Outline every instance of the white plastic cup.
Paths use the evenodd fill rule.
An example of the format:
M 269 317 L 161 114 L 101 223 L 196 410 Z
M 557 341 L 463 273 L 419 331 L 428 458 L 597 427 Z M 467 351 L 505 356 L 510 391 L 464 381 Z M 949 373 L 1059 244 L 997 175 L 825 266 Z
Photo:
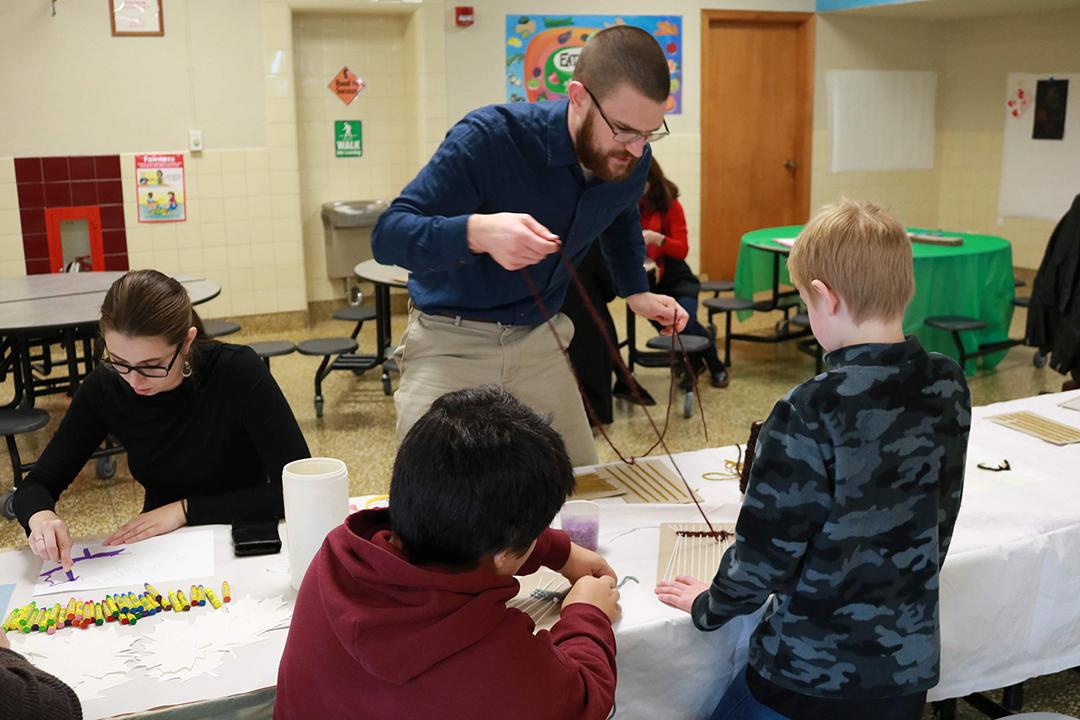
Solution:
M 571 501 L 564 504 L 560 514 L 562 528 L 567 534 L 573 543 L 595 552 L 598 548 L 599 518 L 599 505 L 595 502 L 580 500 L 582 501 Z
M 340 524 L 349 515 L 349 488 L 348 473 L 345 463 L 340 460 L 328 458 L 308 458 L 290 462 L 282 469 L 282 480 L 292 588 L 298 590 L 309 565 L 328 533 Z

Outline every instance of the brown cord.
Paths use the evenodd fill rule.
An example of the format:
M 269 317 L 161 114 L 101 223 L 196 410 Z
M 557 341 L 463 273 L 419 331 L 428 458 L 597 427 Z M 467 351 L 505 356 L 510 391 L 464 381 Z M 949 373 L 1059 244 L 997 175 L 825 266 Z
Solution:
M 623 360 L 618 348 L 610 336 L 596 308 L 592 303 L 567 255 L 560 246 L 558 251 L 585 306 L 601 335 L 605 340 L 613 359 L 645 414 L 657 437 L 657 441 L 645 455 L 649 454 L 658 446 L 662 447 L 676 472 L 685 485 L 692 500 L 709 528 L 710 536 L 719 538 L 718 532 L 712 526 L 694 492 L 678 467 L 665 441 L 675 383 L 673 371 L 669 392 L 669 404 L 663 433 L 656 425 L 643 400 L 636 382 Z M 550 315 L 536 286 L 527 270 L 523 268 L 521 272 L 533 296 L 534 301 L 544 317 L 546 324 L 553 335 L 575 380 L 588 415 L 617 456 L 626 464 L 634 464 L 635 458 L 627 459 L 609 438 L 584 392 L 580 379 L 574 369 L 568 351 L 557 334 Z M 675 366 L 675 345 L 678 344 L 685 366 L 693 381 L 693 388 L 697 391 L 696 379 L 679 336 L 674 327 L 674 321 L 677 317 L 677 311 L 673 317 L 672 330 L 673 341 L 670 352 L 669 365 L 672 371 Z M 701 400 L 698 395 L 698 401 L 704 427 L 705 421 Z M 707 426 L 704 433 L 708 443 Z

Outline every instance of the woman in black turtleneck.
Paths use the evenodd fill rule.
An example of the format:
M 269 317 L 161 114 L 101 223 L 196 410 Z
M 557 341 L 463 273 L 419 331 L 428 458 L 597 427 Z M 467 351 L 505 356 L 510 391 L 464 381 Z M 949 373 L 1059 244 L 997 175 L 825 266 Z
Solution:
M 32 472 L 20 484 L 14 496 L 15 513 L 28 534 L 28 543 L 37 556 L 70 565 L 71 537 L 63 520 L 54 513 L 55 502 L 109 433 L 126 449 L 131 474 L 146 489 L 143 513 L 119 528 L 104 543 L 110 545 L 129 543 L 171 531 L 186 525 L 274 519 L 284 517 L 280 470 L 290 461 L 309 456 L 308 448 L 287 401 L 263 362 L 250 348 L 210 340 L 181 283 L 157 271 L 145 270 L 128 273 L 111 285 L 102 307 L 101 327 L 104 349 L 101 363 L 80 386 L 63 421 Z

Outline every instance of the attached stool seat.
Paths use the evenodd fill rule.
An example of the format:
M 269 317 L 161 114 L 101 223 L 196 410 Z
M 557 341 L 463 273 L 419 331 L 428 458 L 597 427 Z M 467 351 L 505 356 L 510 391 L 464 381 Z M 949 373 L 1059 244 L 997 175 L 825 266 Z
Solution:
M 700 282 L 700 288 L 702 292 L 712 292 L 714 298 L 718 297 L 720 292 L 733 292 L 735 285 L 734 281 L 718 280 L 710 280 Z
M 333 311 L 332 317 L 337 320 L 357 323 L 351 335 L 351 339 L 356 339 L 365 321 L 374 320 L 376 317 L 376 308 L 368 306 L 351 306 Z
M 702 361 L 701 354 L 709 348 L 714 342 L 710 339 L 695 335 L 679 334 L 680 343 L 675 343 L 674 336 L 658 335 L 646 341 L 646 347 L 653 350 L 664 351 L 669 357 L 673 344 L 678 356 L 681 347 L 691 362 L 692 368 Z M 685 418 L 691 417 L 693 413 L 694 395 L 694 384 L 692 379 L 685 375 L 685 367 L 681 357 L 676 357 L 674 370 L 681 379 L 680 385 L 684 392 L 683 403 L 683 413 Z
M 267 368 L 270 369 L 270 358 L 290 354 L 296 351 L 296 345 L 290 341 L 260 341 L 262 342 L 249 343 L 248 347 L 252 348 L 264 362 Z
M 1013 301 L 1013 305 L 1017 307 L 1021 307 L 1028 308 L 1031 300 L 1030 296 L 1016 296 Z
M 203 323 L 208 336 L 215 338 L 235 333 L 241 330 L 241 326 L 234 322 L 218 320 L 205 320 Z
M 323 359 L 315 375 L 315 393 L 314 404 L 317 417 L 321 418 L 323 409 L 323 398 L 321 390 L 321 383 L 330 372 L 328 368 L 332 356 L 356 352 L 358 348 L 357 342 L 353 338 L 339 337 L 331 337 L 306 340 L 296 345 L 296 350 L 304 355 L 313 356 L 322 356 Z
M 14 492 L 23 479 L 23 473 L 33 467 L 34 463 L 25 464 L 21 462 L 18 449 L 15 440 L 16 435 L 24 434 L 41 428 L 47 425 L 50 419 L 49 413 L 42 409 L 32 408 L 30 409 L 0 409 L 0 435 L 4 436 L 6 441 L 13 471 L 13 488 L 4 494 L 0 501 L 0 516 L 9 519 L 14 519 L 13 502 Z
M 733 313 L 756 309 L 756 303 L 752 300 L 735 297 L 719 297 L 702 300 L 702 304 L 707 310 L 709 327 L 715 336 L 715 326 L 713 322 L 713 315 L 720 313 L 725 313 L 725 346 L 724 363 L 726 367 L 731 368 L 730 356 L 731 338 L 731 318 Z
M 1077 720 L 1077 718 L 1056 713 L 1048 712 L 1036 712 L 1032 713 L 1026 713 L 1011 715 L 1014 720 Z
M 1017 345 L 1023 344 L 1023 340 L 1017 340 L 1007 339 L 1002 341 L 980 344 L 975 352 L 966 352 L 960 332 L 970 332 L 988 329 L 988 323 L 975 318 L 960 316 L 932 316 L 924 319 L 924 325 L 951 333 L 958 352 L 960 365 L 966 369 L 966 360 L 1006 350 Z M 1032 362 L 1039 368 L 1039 355 L 1037 352 Z

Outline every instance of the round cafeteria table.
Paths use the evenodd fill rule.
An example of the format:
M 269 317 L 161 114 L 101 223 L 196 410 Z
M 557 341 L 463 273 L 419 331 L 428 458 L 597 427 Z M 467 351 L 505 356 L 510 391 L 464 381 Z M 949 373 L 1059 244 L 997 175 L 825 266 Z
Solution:
M 96 332 L 102 302 L 109 287 L 124 272 L 112 271 L 83 273 L 34 275 L 0 279 L 0 367 L 14 374 L 16 396 L 8 406 L 23 405 L 32 408 L 35 395 L 52 392 L 74 392 L 80 381 L 93 367 L 93 360 L 89 351 L 89 340 Z M 41 344 L 62 343 L 66 351 L 67 376 L 35 379 L 31 367 L 31 350 Z M 187 289 L 193 303 L 198 304 L 216 297 L 222 291 L 218 284 L 197 276 L 173 274 Z M 84 351 L 82 359 L 77 356 L 76 343 L 82 341 Z
M 366 260 L 354 266 L 354 273 L 359 279 L 374 283 L 375 290 L 377 335 L 377 346 L 373 366 L 380 365 L 386 360 L 386 351 L 393 343 L 391 335 L 390 287 L 407 288 L 408 271 L 397 266 L 381 264 L 374 260 Z
M 949 332 L 924 326 L 923 322 L 926 317 L 948 315 L 976 318 L 987 323 L 988 329 L 961 333 L 966 350 L 973 353 L 980 345 L 1007 340 L 1012 317 L 1015 292 L 1010 241 L 994 236 L 947 232 L 951 236 L 963 237 L 964 243 L 958 246 L 941 246 L 912 243 L 916 293 L 906 312 L 903 325 L 905 334 L 916 334 L 925 348 L 957 359 L 957 351 Z M 754 293 L 773 288 L 773 255 L 765 249 L 785 255 L 791 250 L 774 239 L 794 239 L 804 226 L 796 225 L 757 230 L 744 235 L 741 240 L 735 279 L 735 296 L 752 300 Z M 994 367 L 1006 355 L 1004 351 L 981 357 L 984 367 Z M 785 258 L 779 263 L 779 283 L 790 284 Z M 965 369 L 968 375 L 974 374 L 978 359 L 970 359 Z M 929 232 L 923 229 L 909 228 L 909 232 Z M 745 320 L 749 313 L 740 313 L 740 320 Z

